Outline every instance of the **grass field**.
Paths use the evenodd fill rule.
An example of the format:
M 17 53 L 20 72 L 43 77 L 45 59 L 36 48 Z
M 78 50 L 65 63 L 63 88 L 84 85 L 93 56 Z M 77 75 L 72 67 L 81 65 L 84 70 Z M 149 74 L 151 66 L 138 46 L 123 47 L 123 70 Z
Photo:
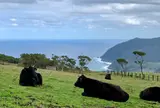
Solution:
M 72 73 L 63 72 L 59 72 L 47 70 L 38 70 L 42 75 L 43 76 L 44 84 L 42 87 L 23 87 L 18 85 L 20 71 L 21 71 L 22 67 L 18 67 L 10 65 L 3 65 L 5 66 L 0 65 L 0 108 L 103 108 L 107 106 L 110 106 L 118 108 L 160 108 L 160 104 L 155 102 L 144 101 L 139 99 L 139 92 L 147 87 L 152 86 L 156 86 L 160 85 L 160 82 L 152 81 L 148 81 L 140 80 L 132 78 L 122 78 L 119 76 L 113 76 L 113 80 L 112 81 L 108 81 L 104 79 L 104 74 L 96 73 L 91 73 L 85 74 L 89 77 L 99 79 L 99 80 L 119 85 L 126 91 L 130 94 L 130 98 L 127 102 L 123 103 L 108 101 L 95 98 L 86 97 L 82 97 L 81 94 L 83 90 L 84 89 L 76 88 L 73 85 L 76 80 L 77 80 L 78 74 Z

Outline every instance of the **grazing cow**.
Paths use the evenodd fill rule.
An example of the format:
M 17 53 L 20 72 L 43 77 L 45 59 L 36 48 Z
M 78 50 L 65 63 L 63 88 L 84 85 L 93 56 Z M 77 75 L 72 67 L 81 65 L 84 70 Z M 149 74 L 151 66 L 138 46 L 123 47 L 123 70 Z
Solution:
M 84 92 L 82 94 L 83 96 L 94 97 L 102 99 L 114 101 L 121 102 L 126 102 L 129 98 L 129 94 L 124 91 L 120 88 L 120 86 L 115 85 L 107 83 L 106 83 L 93 79 L 85 77 L 87 76 L 81 75 L 77 80 L 74 85 L 75 86 L 80 88 L 84 88 Z
M 160 102 L 160 87 L 158 87 L 154 86 L 156 87 L 151 87 L 147 88 L 140 92 L 140 93 L 139 97 L 144 100 L 151 101 L 156 101 Z
M 111 80 L 111 74 L 106 74 L 105 79 Z
M 42 78 L 41 74 L 36 72 L 37 69 L 30 66 L 31 67 L 22 69 L 20 76 L 19 84 L 22 86 L 33 86 L 42 85 Z

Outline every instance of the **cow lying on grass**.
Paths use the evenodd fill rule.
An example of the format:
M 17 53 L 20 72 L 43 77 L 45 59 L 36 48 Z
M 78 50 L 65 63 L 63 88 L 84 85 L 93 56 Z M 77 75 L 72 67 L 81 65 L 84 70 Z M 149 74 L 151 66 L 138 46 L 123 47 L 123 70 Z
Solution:
M 29 66 L 31 67 L 22 69 L 21 73 L 20 74 L 19 84 L 22 86 L 33 86 L 42 85 L 42 78 L 41 74 L 36 72 L 37 69 L 33 67 Z
M 140 95 L 139 95 L 141 99 L 149 101 L 156 101 L 160 102 L 160 87 L 158 87 L 154 86 L 156 87 L 151 87 L 147 88 L 140 92 Z
M 121 102 L 126 102 L 129 98 L 129 94 L 124 91 L 119 87 L 121 86 L 117 86 L 112 84 L 102 82 L 94 79 L 89 78 L 85 77 L 87 76 L 81 75 L 77 80 L 74 85 L 77 87 L 82 88 L 84 88 L 84 92 L 82 94 L 83 96 L 94 97 L 100 98 L 102 99 L 114 101 Z
M 110 80 L 111 80 L 111 74 L 106 74 L 105 79 Z

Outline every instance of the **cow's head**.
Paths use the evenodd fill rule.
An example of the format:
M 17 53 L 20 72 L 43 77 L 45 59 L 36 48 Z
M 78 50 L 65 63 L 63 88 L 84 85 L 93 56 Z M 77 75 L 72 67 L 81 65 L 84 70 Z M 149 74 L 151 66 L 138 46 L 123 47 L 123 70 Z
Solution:
M 33 73 L 35 72 L 35 68 L 31 66 L 30 65 L 27 69 L 28 72 Z
M 74 86 L 82 88 L 84 88 L 85 81 L 86 77 L 83 75 L 79 76 L 79 77 L 75 83 Z

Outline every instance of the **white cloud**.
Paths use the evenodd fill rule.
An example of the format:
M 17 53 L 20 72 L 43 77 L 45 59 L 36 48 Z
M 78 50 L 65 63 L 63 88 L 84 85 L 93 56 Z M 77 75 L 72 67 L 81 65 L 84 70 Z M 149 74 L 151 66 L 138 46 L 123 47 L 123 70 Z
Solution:
M 25 4 L 36 3 L 36 0 L 0 0 L 0 3 L 24 3 Z
M 143 26 L 143 28 L 147 29 L 149 27 L 147 26 Z
M 140 25 L 141 23 L 141 21 L 137 19 L 132 18 L 128 18 L 123 21 L 127 24 L 136 25 Z
M 109 14 L 101 14 L 100 17 L 104 18 L 106 20 L 116 22 L 120 25 L 123 24 L 130 25 L 145 26 L 145 25 L 150 26 L 160 25 L 159 21 L 160 21 L 159 19 L 154 20 L 153 18 L 152 20 L 152 17 L 147 16 L 149 17 L 144 17 L 133 14 L 135 16 L 130 15 L 118 14 L 111 14 L 113 15 Z
M 13 18 L 12 18 L 9 20 L 14 22 L 18 20 L 14 18 Z
M 89 24 L 87 27 L 89 29 L 93 29 L 97 27 L 94 25 Z
M 123 4 L 118 3 L 114 4 L 109 4 L 113 7 L 111 8 L 114 8 L 118 10 L 130 10 L 135 8 L 139 6 L 140 5 L 134 4 Z
M 19 25 L 16 23 L 12 23 L 11 25 L 16 27 L 17 26 Z
M 89 5 L 93 4 L 91 5 L 96 4 L 102 4 L 115 3 L 119 3 L 126 4 L 130 3 L 141 4 L 157 4 L 155 5 L 160 4 L 160 0 L 72 0 L 73 3 L 77 5 Z
M 112 27 L 108 27 L 108 23 L 112 24 L 113 25 L 121 25 L 123 24 L 133 26 L 131 25 L 142 26 L 155 26 L 160 25 L 160 6 L 157 4 L 160 4 L 160 0 L 0 0 L 0 11 L 1 13 L 0 18 L 0 22 L 4 23 L 0 26 L 5 26 L 10 25 L 14 26 L 43 27 L 49 27 L 53 28 L 65 26 L 63 25 L 68 24 L 73 24 L 79 26 L 79 23 L 86 25 L 88 29 L 91 29 L 99 27 L 106 28 L 114 28 Z M 5 19 L 8 19 L 12 22 L 9 22 Z
M 92 16 L 94 15 L 98 15 L 102 18 L 100 22 L 104 21 L 104 23 L 107 23 L 107 19 L 108 21 L 112 21 L 115 25 L 115 21 L 117 25 L 122 25 L 122 23 L 126 24 L 127 25 L 140 25 L 144 26 L 145 24 L 155 26 L 153 25 L 158 25 L 160 21 L 160 7 L 157 5 L 149 4 L 149 2 L 146 4 L 142 4 L 142 2 L 139 4 L 134 4 L 130 2 L 126 3 L 128 4 L 122 3 L 124 4 L 117 2 L 113 3 L 105 4 L 100 4 L 96 3 L 89 6 L 87 5 L 82 5 L 74 6 L 77 8 L 74 10 L 72 10 L 76 13 L 82 15 L 88 15 Z M 96 18 L 91 22 L 93 22 L 98 19 Z M 85 19 L 84 20 L 85 22 Z
M 159 25 L 160 23 L 158 21 L 154 20 L 150 20 L 148 21 L 147 22 L 154 25 Z
M 86 19 L 86 22 L 93 22 L 95 20 L 93 19 Z
M 112 30 L 114 28 L 104 28 L 105 31 Z

